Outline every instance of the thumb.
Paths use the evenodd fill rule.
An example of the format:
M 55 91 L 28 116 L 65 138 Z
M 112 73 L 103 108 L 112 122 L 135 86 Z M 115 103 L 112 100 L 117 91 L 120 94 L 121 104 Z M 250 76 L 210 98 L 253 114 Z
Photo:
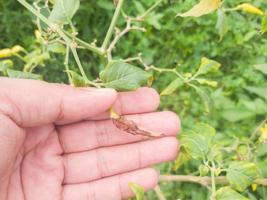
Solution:
M 117 94 L 115 90 L 111 89 L 97 89 L 75 88 L 61 84 L 52 84 L 40 81 L 4 78 L 0 78 L 0 113 L 4 114 L 14 121 L 19 127 L 31 127 L 50 123 L 63 124 L 79 121 L 93 116 L 108 110 L 116 100 Z
M 104 112 L 115 102 L 117 95 L 115 90 L 109 89 L 76 89 L 69 86 L 56 84 L 51 84 L 39 81 L 11 79 L 5 78 L 0 78 L 0 159 L 0 199 L 6 199 L 6 193 L 9 182 L 9 177 L 11 173 L 13 164 L 25 137 L 24 128 L 47 124 L 50 123 L 64 124 L 82 120 Z

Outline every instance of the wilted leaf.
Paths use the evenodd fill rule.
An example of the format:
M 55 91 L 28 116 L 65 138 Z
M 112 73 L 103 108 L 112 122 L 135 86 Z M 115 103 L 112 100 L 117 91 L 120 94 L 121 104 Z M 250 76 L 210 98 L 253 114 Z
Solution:
M 216 194 L 215 199 L 218 200 L 250 200 L 229 187 L 223 187 L 216 191 Z
M 56 0 L 52 11 L 49 17 L 49 19 L 56 23 L 61 24 L 66 24 L 70 23 L 71 20 L 74 15 L 77 11 L 80 5 L 80 0 Z
M 227 170 L 227 178 L 232 188 L 233 188 L 239 191 L 244 191 L 248 186 L 252 184 L 255 179 L 259 177 L 259 172 L 257 167 L 256 164 L 244 161 L 236 161 L 231 163 L 230 163 L 229 167 Z
M 262 72 L 262 73 L 267 75 L 267 64 L 257 64 L 259 65 L 254 65 L 255 69 Z
M 160 95 L 162 96 L 169 95 L 170 95 L 178 89 L 178 87 L 180 87 L 183 83 L 183 81 L 179 78 L 176 79 L 169 84 L 161 93 Z
M 229 29 L 228 30 L 228 25 L 226 15 L 224 11 L 222 10 L 224 9 L 218 9 L 217 14 L 217 21 L 216 28 L 218 31 L 220 38 L 221 41 L 223 37 L 226 33 L 227 33 Z
M 204 56 L 201 60 L 201 64 L 196 74 L 199 75 L 207 74 L 209 72 L 213 71 L 217 71 L 221 66 L 221 64 L 213 60 L 209 59 L 205 57 Z
M 219 7 L 220 1 L 221 0 L 202 0 L 197 4 L 193 7 L 193 8 L 186 12 L 181 14 L 176 15 L 178 16 L 183 17 L 200 17 L 200 16 L 208 14 L 214 11 Z
M 25 79 L 33 79 L 38 80 L 42 79 L 42 76 L 40 75 L 35 74 L 27 72 L 18 71 L 9 69 L 7 69 L 7 73 L 8 77 L 14 78 Z
M 141 86 L 146 84 L 148 80 L 151 76 L 150 74 L 140 68 L 134 66 L 120 61 L 116 61 L 111 63 L 100 73 L 100 78 L 103 83 L 104 83 L 106 87 L 113 88 L 119 91 L 130 91 L 135 90 Z
M 144 189 L 143 187 L 138 185 L 139 184 L 133 183 L 129 183 L 129 186 L 134 193 L 135 195 L 136 200 L 143 200 L 144 196 Z

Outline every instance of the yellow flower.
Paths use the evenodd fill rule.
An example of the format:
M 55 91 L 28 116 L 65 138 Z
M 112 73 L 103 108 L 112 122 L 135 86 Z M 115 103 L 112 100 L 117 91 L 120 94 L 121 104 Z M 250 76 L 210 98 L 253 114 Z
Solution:
M 7 58 L 11 56 L 12 56 L 12 50 L 8 48 L 0 50 L 0 58 Z
M 263 11 L 251 4 L 247 3 L 244 3 L 239 5 L 238 4 L 237 9 L 243 10 L 245 12 L 251 13 L 259 15 L 263 15 L 264 14 Z

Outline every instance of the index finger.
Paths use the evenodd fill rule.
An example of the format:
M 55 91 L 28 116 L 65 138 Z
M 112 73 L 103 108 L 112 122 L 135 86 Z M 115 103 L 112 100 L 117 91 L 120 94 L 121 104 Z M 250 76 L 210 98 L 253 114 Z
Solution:
M 156 111 L 158 107 L 160 102 L 160 98 L 158 93 L 155 89 L 146 87 L 143 87 L 136 90 L 137 91 L 126 92 L 122 92 L 118 93 L 118 96 L 113 107 L 116 113 L 120 115 L 139 114 L 144 113 L 148 113 Z M 96 116 L 88 118 L 88 120 L 98 120 L 109 119 L 109 111 L 106 111 Z

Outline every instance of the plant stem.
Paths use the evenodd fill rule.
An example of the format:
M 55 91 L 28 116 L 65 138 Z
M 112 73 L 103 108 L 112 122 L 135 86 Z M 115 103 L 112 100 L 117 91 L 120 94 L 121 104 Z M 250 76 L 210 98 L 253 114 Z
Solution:
M 160 181 L 164 181 L 171 182 L 175 181 L 180 182 L 187 182 L 196 183 L 205 186 L 211 185 L 211 177 L 189 176 L 191 175 L 161 175 L 160 177 Z M 220 177 L 215 177 L 215 183 L 218 185 L 225 185 L 229 184 L 228 180 L 227 180 L 226 176 L 218 176 Z M 260 185 L 267 186 L 267 179 L 263 179 L 265 178 L 261 179 L 255 179 L 253 183 Z
M 159 200 L 166 200 L 165 196 L 164 195 L 159 186 L 160 185 L 157 185 L 154 190 L 157 195 Z
M 66 54 L 64 63 L 66 72 L 68 76 L 69 83 L 72 84 L 72 81 L 71 76 L 69 70 L 69 46 L 66 46 Z
M 139 17 L 139 18 L 143 19 L 144 18 L 150 13 L 159 5 L 165 0 L 159 0 L 154 4 Z
M 212 162 L 212 166 L 210 172 L 211 170 L 211 182 L 212 192 L 210 200 L 211 198 L 211 200 L 215 200 L 216 190 L 216 184 L 215 175 L 215 171 L 216 167 L 214 162 Z
M 20 3 L 32 13 L 47 25 L 52 29 L 56 31 L 65 41 L 71 43 L 70 35 L 67 36 L 66 32 L 65 32 L 59 27 L 55 24 L 50 21 L 49 20 L 49 19 L 44 16 L 40 13 L 28 3 L 24 0 L 16 0 Z M 77 38 L 73 37 L 71 37 L 72 38 L 79 44 L 85 48 L 100 55 L 103 55 L 103 51 L 100 50 L 100 48 L 96 47 L 93 45 L 87 43 Z
M 74 36 L 73 36 L 69 33 L 63 30 L 63 31 L 67 36 L 71 38 L 79 45 L 85 48 L 86 49 L 90 50 L 95 53 L 96 53 L 101 56 L 105 55 L 104 54 L 104 51 L 98 47 L 97 47 L 93 45 L 89 44 L 86 42 Z
M 107 33 L 101 48 L 105 50 L 106 50 L 107 46 L 108 46 L 112 36 L 114 30 L 119 16 L 120 14 L 120 12 L 122 8 L 122 6 L 124 2 L 124 0 L 119 0 L 119 2 L 118 3 L 114 14 L 110 25 Z
M 164 72 L 168 72 L 173 73 L 184 81 L 185 81 L 185 79 L 179 72 L 178 73 L 176 69 L 161 68 L 158 68 L 154 66 L 148 66 L 146 70 L 154 70 L 160 73 Z
M 75 60 L 81 73 L 83 78 L 85 81 L 89 81 L 85 73 L 79 58 L 76 48 L 70 46 L 72 52 Z

